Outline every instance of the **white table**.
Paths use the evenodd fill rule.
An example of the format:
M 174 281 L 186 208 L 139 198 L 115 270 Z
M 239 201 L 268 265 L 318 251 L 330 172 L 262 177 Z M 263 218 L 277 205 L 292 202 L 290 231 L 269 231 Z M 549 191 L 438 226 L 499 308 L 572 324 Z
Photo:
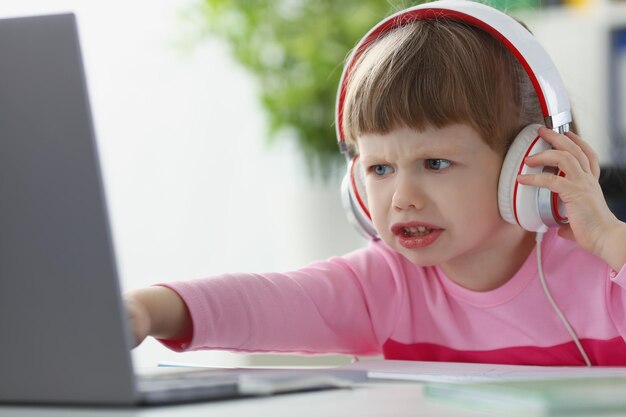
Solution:
M 88 416 L 92 417 L 103 416 L 124 417 L 131 416 L 206 417 L 218 416 L 223 417 L 335 417 L 356 417 L 433 416 L 490 416 L 494 415 L 464 410 L 458 407 L 434 403 L 423 398 L 421 384 L 417 383 L 361 383 L 354 388 L 279 395 L 267 397 L 229 400 L 185 405 L 118 409 L 112 408 L 45 407 L 17 406 L 0 406 L 0 417 L 69 417 Z
M 417 416 L 430 417 L 496 416 L 492 413 L 485 413 L 451 404 L 439 403 L 424 397 L 422 390 L 423 384 L 418 382 L 406 382 L 378 379 L 356 384 L 353 388 L 286 394 L 265 397 L 236 399 L 183 405 L 128 408 L 28 406 L 0 406 L 0 417 L 60 417 L 101 416 L 124 417 L 128 416 L 221 417 L 373 417 Z M 573 371 L 575 375 L 614 372 L 617 376 L 626 373 L 626 368 L 581 368 L 569 369 L 537 367 L 513 367 L 509 365 L 469 364 L 427 362 L 373 361 L 350 365 L 351 370 L 366 370 L 371 372 L 385 370 L 392 373 L 407 372 L 413 375 L 462 376 L 469 377 L 488 374 L 500 378 L 512 373 L 539 376 L 545 374 L 571 376 Z

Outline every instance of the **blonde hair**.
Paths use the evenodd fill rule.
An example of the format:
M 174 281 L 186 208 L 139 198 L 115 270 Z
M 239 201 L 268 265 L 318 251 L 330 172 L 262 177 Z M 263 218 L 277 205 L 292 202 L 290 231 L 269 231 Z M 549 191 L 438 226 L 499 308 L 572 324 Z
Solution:
M 463 23 L 442 18 L 415 21 L 399 27 L 375 40 L 358 59 L 347 83 L 342 122 L 346 141 L 355 146 L 357 137 L 364 133 L 387 133 L 397 127 L 409 127 L 420 131 L 427 126 L 442 127 L 455 123 L 467 123 L 479 132 L 484 141 L 493 149 L 504 154 L 519 131 L 529 123 L 543 123 L 543 118 L 535 90 L 520 63 L 502 43 L 483 31 Z

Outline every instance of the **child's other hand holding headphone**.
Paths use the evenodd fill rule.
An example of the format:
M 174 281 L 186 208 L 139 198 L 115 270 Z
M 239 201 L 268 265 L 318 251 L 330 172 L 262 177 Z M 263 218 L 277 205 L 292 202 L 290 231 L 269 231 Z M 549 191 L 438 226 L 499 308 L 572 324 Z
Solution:
M 529 166 L 548 165 L 557 166 L 565 176 L 549 174 L 530 174 L 518 176 L 518 183 L 546 188 L 559 195 L 565 206 L 570 224 L 562 227 L 558 235 L 575 240 L 585 249 L 607 262 L 614 270 L 619 271 L 626 261 L 626 224 L 617 219 L 607 206 L 599 183 L 600 169 L 598 156 L 588 143 L 572 132 L 563 135 L 542 126 L 538 133 L 544 140 L 552 145 L 553 149 L 547 150 L 527 158 L 525 162 Z

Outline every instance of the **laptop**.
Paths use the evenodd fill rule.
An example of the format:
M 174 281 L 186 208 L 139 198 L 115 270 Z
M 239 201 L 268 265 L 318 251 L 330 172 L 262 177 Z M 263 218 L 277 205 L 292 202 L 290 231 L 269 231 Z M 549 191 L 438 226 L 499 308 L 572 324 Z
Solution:
M 131 338 L 122 301 L 96 143 L 90 109 L 75 17 L 71 14 L 0 19 L 0 403 L 111 405 L 122 406 L 171 403 L 240 397 L 262 392 L 275 392 L 276 384 L 268 386 L 267 381 L 281 383 L 279 390 L 301 390 L 342 386 L 342 381 L 314 378 L 305 381 L 302 374 L 276 374 L 277 371 L 227 370 L 184 370 L 140 378 L 135 375 L 130 353 Z

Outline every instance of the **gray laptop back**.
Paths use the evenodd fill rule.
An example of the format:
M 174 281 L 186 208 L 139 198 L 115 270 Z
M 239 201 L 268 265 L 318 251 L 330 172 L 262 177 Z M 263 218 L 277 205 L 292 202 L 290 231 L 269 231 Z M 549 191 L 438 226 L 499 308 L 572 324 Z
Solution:
M 130 353 L 130 337 L 125 325 L 112 243 L 107 217 L 102 183 L 74 15 L 69 14 L 0 20 L 0 402 L 76 403 L 127 404 L 137 401 Z

